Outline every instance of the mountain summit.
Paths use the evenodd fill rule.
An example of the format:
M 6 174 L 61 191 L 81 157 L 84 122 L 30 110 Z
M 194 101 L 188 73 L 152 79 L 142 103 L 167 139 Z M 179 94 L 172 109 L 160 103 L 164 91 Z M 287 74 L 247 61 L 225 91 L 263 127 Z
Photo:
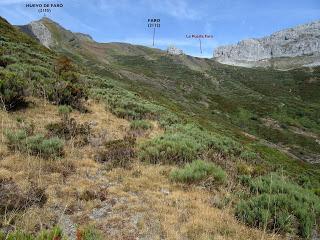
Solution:
M 251 67 L 262 66 L 273 66 L 277 68 L 285 68 L 295 66 L 299 66 L 320 65 L 320 21 L 316 21 L 280 31 L 274 33 L 269 36 L 258 39 L 251 39 L 243 40 L 236 44 L 218 47 L 214 52 L 214 57 L 218 62 L 231 65 Z

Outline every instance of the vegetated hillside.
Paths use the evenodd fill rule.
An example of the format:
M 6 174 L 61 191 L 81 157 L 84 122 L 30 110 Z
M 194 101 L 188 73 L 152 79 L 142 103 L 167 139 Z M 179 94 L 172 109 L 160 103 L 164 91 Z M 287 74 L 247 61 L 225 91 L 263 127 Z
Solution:
M 0 226 L 1 230 L 0 239 L 60 239 L 65 236 L 71 239 L 217 239 L 281 239 L 285 236 L 307 238 L 319 236 L 320 201 L 319 196 L 320 181 L 318 166 L 294 159 L 277 146 L 262 142 L 251 135 L 242 132 L 233 121 L 239 119 L 233 109 L 233 104 L 253 112 L 251 101 L 241 102 L 243 89 L 272 98 L 274 89 L 267 92 L 255 85 L 245 88 L 243 82 L 234 80 L 234 76 L 259 77 L 261 72 L 246 72 L 238 68 L 228 68 L 210 61 L 191 58 L 184 55 L 182 59 L 155 53 L 152 57 L 118 54 L 112 55 L 109 65 L 102 65 L 101 60 L 90 59 L 84 54 L 71 48 L 64 49 L 60 52 L 46 49 L 7 23 L 4 19 L 0 19 L 1 30 L 0 51 L 1 140 L 0 145 Z M 266 78 L 267 83 L 274 76 L 289 74 L 288 81 L 294 86 L 290 73 L 270 71 Z M 208 68 L 207 72 L 194 70 L 190 65 Z M 308 100 L 316 106 L 318 95 Z M 235 86 L 240 86 L 238 92 L 233 92 Z M 208 92 L 216 87 L 212 96 Z M 265 114 L 270 113 L 266 104 Z
M 200 59 L 185 55 L 179 56 L 172 56 L 158 50 L 145 47 L 118 43 L 109 43 L 103 44 L 81 38 L 49 19 L 45 18 L 37 22 L 47 27 L 52 33 L 53 42 L 52 49 L 67 54 L 80 64 L 84 64 L 94 72 L 103 77 L 110 77 L 119 81 L 128 89 L 139 93 L 148 99 L 160 102 L 176 113 L 184 114 L 187 118 L 191 117 L 205 127 L 221 131 L 223 134 L 242 135 L 239 128 L 243 131 L 274 144 L 279 148 L 296 158 L 313 163 L 320 163 L 319 115 L 320 111 L 320 67 L 308 68 L 303 68 L 287 71 L 278 71 L 271 68 L 265 69 L 261 68 L 251 69 L 223 65 L 209 59 Z

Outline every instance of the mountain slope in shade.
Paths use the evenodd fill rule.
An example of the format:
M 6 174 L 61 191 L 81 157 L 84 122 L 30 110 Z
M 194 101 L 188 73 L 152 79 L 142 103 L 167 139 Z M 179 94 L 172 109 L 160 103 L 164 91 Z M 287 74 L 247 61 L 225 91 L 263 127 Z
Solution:
M 320 65 L 320 21 L 317 21 L 298 26 L 273 33 L 269 36 L 258 39 L 251 39 L 243 40 L 236 44 L 232 45 L 222 46 L 215 49 L 214 54 L 214 59 L 221 63 L 232 65 L 251 67 L 256 67 L 260 66 L 265 67 L 269 67 L 269 66 L 282 69 L 304 66 L 309 66 Z

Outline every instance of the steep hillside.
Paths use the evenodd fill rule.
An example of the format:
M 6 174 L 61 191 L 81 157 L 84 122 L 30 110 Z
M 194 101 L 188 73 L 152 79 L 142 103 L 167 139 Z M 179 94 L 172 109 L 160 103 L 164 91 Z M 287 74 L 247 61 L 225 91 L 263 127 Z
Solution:
M 225 64 L 250 67 L 272 67 L 280 69 L 285 69 L 304 66 L 313 66 L 320 65 L 320 21 L 316 21 L 308 24 L 301 25 L 274 33 L 269 36 L 259 39 L 249 39 L 241 41 L 234 45 L 222 46 L 215 49 L 214 54 L 215 60 Z
M 320 179 L 320 166 L 308 162 L 316 162 L 319 154 L 318 144 L 319 72 L 317 68 L 282 72 L 260 69 L 255 70 L 226 66 L 207 59 L 199 59 L 186 56 L 170 56 L 158 50 L 126 44 L 97 44 L 87 36 L 70 32 L 48 19 L 41 20 L 50 31 L 54 45 L 48 50 L 1 18 L 0 59 L 1 134 L 0 149 L 0 239 L 60 239 L 64 236 L 70 239 L 248 239 L 318 238 L 319 234 L 320 201 L 319 197 Z M 70 43 L 67 36 L 72 36 L 77 44 Z
M 177 56 L 168 55 L 158 50 L 135 45 L 116 43 L 108 43 L 104 44 L 82 39 L 46 18 L 38 21 L 49 29 L 56 43 L 52 48 L 59 52 L 67 54 L 80 64 L 84 64 L 94 72 L 103 77 L 110 77 L 119 81 L 127 89 L 136 91 L 148 99 L 159 102 L 174 111 L 182 114 L 199 122 L 204 126 L 230 135 L 243 135 L 238 128 L 257 137 L 275 144 L 280 149 L 291 154 L 296 158 L 315 163 L 320 162 L 319 133 L 320 129 L 319 125 L 320 97 L 318 93 L 320 85 L 319 77 L 319 67 L 299 69 L 284 72 L 271 69 L 248 69 L 223 65 L 209 59 L 200 59 L 185 55 Z

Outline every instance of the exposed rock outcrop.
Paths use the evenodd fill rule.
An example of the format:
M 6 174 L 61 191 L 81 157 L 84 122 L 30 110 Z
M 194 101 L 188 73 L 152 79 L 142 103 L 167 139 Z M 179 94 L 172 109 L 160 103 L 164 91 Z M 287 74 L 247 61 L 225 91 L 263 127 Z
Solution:
M 48 48 L 50 48 L 53 44 L 53 40 L 52 35 L 49 29 L 43 24 L 41 20 L 39 21 L 34 21 L 29 24 L 24 26 L 20 26 L 20 29 L 27 33 L 28 34 L 32 35 L 37 39 L 38 39 L 41 44 Z
M 167 53 L 171 54 L 172 55 L 182 55 L 183 53 L 183 51 L 182 50 L 177 48 L 174 46 L 169 46 L 167 49 Z
M 279 58 L 285 58 L 304 57 L 303 61 L 300 61 L 300 64 L 314 64 L 320 55 L 320 21 L 316 21 L 308 24 L 300 25 L 296 27 L 276 32 L 269 36 L 258 39 L 249 39 L 241 41 L 237 44 L 218 47 L 214 52 L 214 58 L 219 62 L 232 65 L 253 66 L 266 66 L 275 63 L 270 61 Z

